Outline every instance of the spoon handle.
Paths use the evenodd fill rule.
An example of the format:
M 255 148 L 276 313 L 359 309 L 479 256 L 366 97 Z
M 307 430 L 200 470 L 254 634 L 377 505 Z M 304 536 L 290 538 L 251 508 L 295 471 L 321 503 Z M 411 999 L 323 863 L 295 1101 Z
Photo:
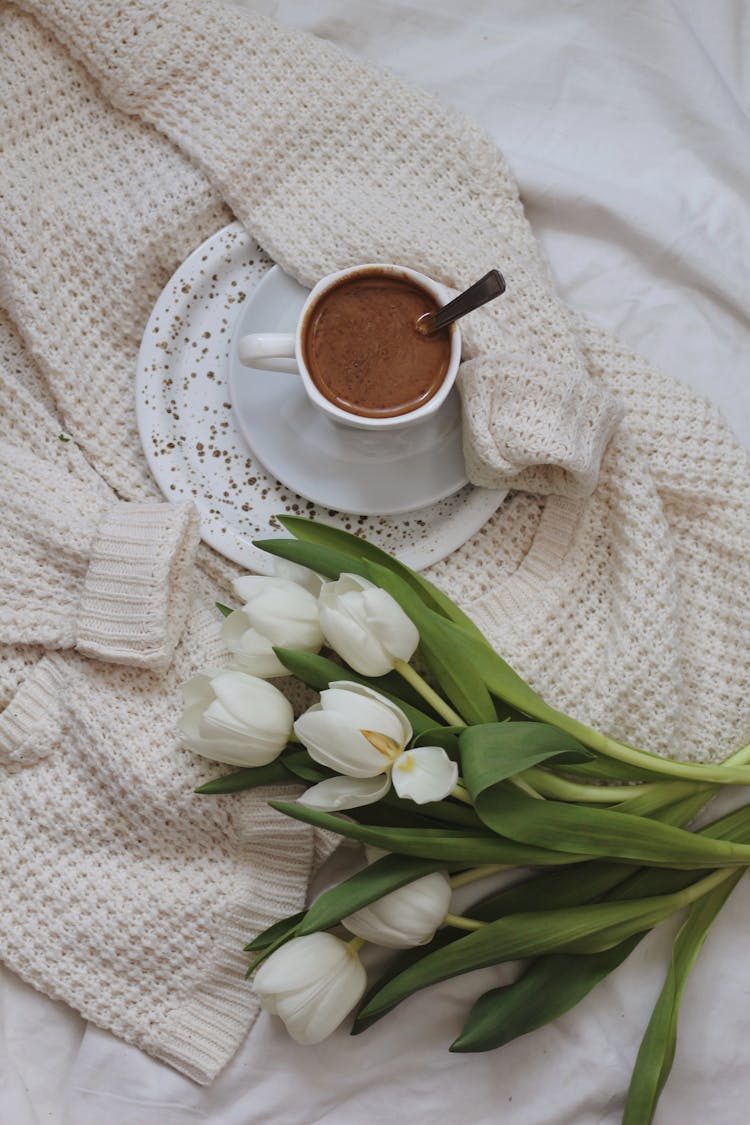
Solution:
M 504 278 L 498 270 L 493 269 L 447 304 L 434 312 L 425 314 L 419 318 L 417 325 L 420 332 L 426 335 L 432 334 L 447 326 L 456 320 L 498 296 L 502 294 L 506 288 Z

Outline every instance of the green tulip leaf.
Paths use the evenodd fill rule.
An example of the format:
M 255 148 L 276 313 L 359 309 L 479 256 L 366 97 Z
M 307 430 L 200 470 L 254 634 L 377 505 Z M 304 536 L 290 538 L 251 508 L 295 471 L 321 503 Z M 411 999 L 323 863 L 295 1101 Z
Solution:
M 412 802 L 391 802 L 388 794 L 377 802 L 366 806 L 346 810 L 345 815 L 364 827 L 393 830 L 407 829 L 420 830 L 430 829 L 434 830 L 446 828 L 446 822 L 428 814 L 425 806 L 418 806 Z M 456 822 L 448 821 L 447 825 L 452 829 Z
M 224 617 L 228 617 L 234 611 L 229 607 L 219 602 L 215 602 L 215 606 Z
M 728 878 L 726 882 L 691 906 L 687 919 L 675 939 L 670 967 L 641 1044 L 628 1091 L 622 1125 L 650 1125 L 659 1098 L 672 1066 L 676 1048 L 677 1023 L 683 991 L 691 970 L 699 954 L 709 930 L 719 912 L 745 872 L 738 872 Z
M 682 869 L 641 867 L 634 870 L 623 880 L 608 891 L 605 896 L 608 901 L 624 901 L 676 893 L 686 888 L 702 878 L 706 877 L 706 869 Z
M 296 936 L 296 925 L 292 925 L 296 914 L 293 918 L 285 920 L 290 924 L 286 931 L 279 930 L 278 935 L 272 942 L 259 951 L 249 964 L 245 973 L 245 979 L 248 979 L 265 960 L 280 947 L 285 944 Z
M 485 831 L 483 824 L 472 808 L 465 804 L 448 800 L 426 802 L 419 805 L 407 798 L 401 798 L 391 789 L 378 803 L 379 807 L 386 806 L 391 808 L 400 815 L 419 813 L 420 817 L 428 818 L 437 822 L 466 826 L 474 832 L 481 832 Z M 367 806 L 364 808 L 372 808 L 375 806 Z
M 286 767 L 282 757 L 264 766 L 245 768 L 228 773 L 207 782 L 195 789 L 195 793 L 203 795 L 213 795 L 233 793 L 265 785 L 281 784 L 294 782 L 294 778 Z
M 268 927 L 260 933 L 250 942 L 244 946 L 244 951 L 249 952 L 264 950 L 278 942 L 279 939 L 294 936 L 297 927 L 304 918 L 306 912 L 303 910 L 293 915 L 282 919 Z
M 310 907 L 297 930 L 297 936 L 331 928 L 347 916 L 393 891 L 429 874 L 447 869 L 445 864 L 431 860 L 389 855 L 377 860 L 334 887 L 320 895 Z
M 512 885 L 490 893 L 465 909 L 470 917 L 484 921 L 494 921 L 501 917 L 516 913 L 529 913 L 544 909 L 567 908 L 593 902 L 629 877 L 632 872 L 640 869 L 617 864 L 595 861 L 576 864 L 562 870 L 554 869 L 537 874 Z
M 311 758 L 306 750 L 296 750 L 283 758 L 283 763 L 285 767 L 294 777 L 314 784 L 327 779 L 335 775 L 334 771 L 320 765 Z
M 590 760 L 594 755 L 569 735 L 543 723 L 519 721 L 478 725 L 467 728 L 459 734 L 460 757 L 463 777 L 479 817 L 495 831 L 504 832 L 493 811 L 493 792 L 495 786 L 513 776 L 542 763 L 562 763 Z
M 240 769 L 213 779 L 195 790 L 200 795 L 212 795 L 234 793 L 264 785 L 281 784 L 293 784 L 299 779 L 312 782 L 319 781 L 332 776 L 332 772 L 314 763 L 305 750 L 300 749 L 296 742 L 287 745 L 281 756 L 267 765 Z
M 477 1000 L 470 1011 L 461 1033 L 449 1049 L 459 1053 L 482 1052 L 497 1048 L 558 1018 L 571 1009 L 599 983 L 626 959 L 641 939 L 641 935 L 636 935 L 619 945 L 588 957 L 560 954 L 552 954 L 535 960 L 515 983 L 488 991 Z
M 346 815 L 360 820 L 364 817 L 367 822 L 377 817 L 377 825 L 402 826 L 412 826 L 436 827 L 440 825 L 456 825 L 471 829 L 472 833 L 486 833 L 485 827 L 472 808 L 464 804 L 448 800 L 429 802 L 418 804 L 407 798 L 400 798 L 391 788 L 377 803 L 347 810 Z
M 543 866 L 572 863 L 574 857 L 553 850 L 524 846 L 488 833 L 470 833 L 465 830 L 409 828 L 382 828 L 359 823 L 351 823 L 348 816 L 360 810 L 348 810 L 347 818 L 309 808 L 297 802 L 269 801 L 270 806 L 294 818 L 383 849 L 400 854 L 451 862 L 464 862 L 467 867 L 482 864 L 496 864 L 516 866 L 535 865 Z M 375 810 L 378 806 L 372 805 L 365 808 Z
M 551 800 L 540 801 L 498 786 L 487 792 L 478 809 L 483 820 L 505 836 L 521 843 L 571 853 L 644 863 L 659 867 L 708 867 L 731 866 L 750 863 L 750 846 L 720 839 L 712 839 L 651 818 L 636 816 L 609 808 L 584 807 Z
M 432 643 L 439 628 L 435 625 L 431 628 L 423 626 L 420 630 L 422 651 L 431 670 L 441 688 L 454 708 L 467 723 L 486 723 L 494 720 L 497 714 L 491 697 L 481 680 L 472 675 L 471 667 L 461 658 L 461 653 L 454 648 L 452 655 L 446 657 L 442 655 L 443 650 Z
M 273 651 L 288 671 L 308 686 L 319 692 L 328 687 L 331 681 L 348 677 L 348 671 L 338 663 L 320 655 L 294 649 L 290 649 L 280 646 L 274 646 Z

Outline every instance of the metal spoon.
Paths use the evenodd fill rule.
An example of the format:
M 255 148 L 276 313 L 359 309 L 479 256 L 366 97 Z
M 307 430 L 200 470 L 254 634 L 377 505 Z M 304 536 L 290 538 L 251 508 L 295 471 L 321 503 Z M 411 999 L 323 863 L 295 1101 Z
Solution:
M 431 335 L 503 293 L 506 287 L 504 278 L 497 269 L 493 269 L 447 304 L 434 312 L 422 314 L 417 321 L 417 328 L 423 335 Z

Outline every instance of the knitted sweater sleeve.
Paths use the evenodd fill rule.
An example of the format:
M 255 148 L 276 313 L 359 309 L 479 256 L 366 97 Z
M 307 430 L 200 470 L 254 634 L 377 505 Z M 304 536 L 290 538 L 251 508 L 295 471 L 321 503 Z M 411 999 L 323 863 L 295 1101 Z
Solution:
M 197 517 L 191 504 L 119 503 L 95 476 L 77 471 L 76 458 L 57 450 L 48 457 L 7 440 L 0 440 L 0 505 L 4 515 L 0 525 L 0 643 L 40 644 L 50 649 L 76 649 L 87 657 L 157 670 L 167 667 L 186 618 L 190 588 L 189 576 L 198 539 Z

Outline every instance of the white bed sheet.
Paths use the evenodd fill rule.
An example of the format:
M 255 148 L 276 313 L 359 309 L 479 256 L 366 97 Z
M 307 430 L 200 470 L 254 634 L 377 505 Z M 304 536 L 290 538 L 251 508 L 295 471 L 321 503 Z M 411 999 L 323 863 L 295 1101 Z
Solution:
M 395 71 L 481 121 L 506 153 L 517 176 L 530 220 L 549 255 L 558 288 L 568 302 L 618 334 L 664 369 L 718 403 L 741 440 L 750 448 L 750 348 L 747 193 L 750 176 L 748 62 L 750 13 L 742 0 L 343 0 L 237 0 L 238 4 L 324 37 Z M 669 923 L 645 940 L 625 965 L 572 1013 L 555 1024 L 489 1055 L 452 1056 L 447 1051 L 470 996 L 501 980 L 503 970 L 488 970 L 418 995 L 363 1036 L 349 1039 L 344 1029 L 317 1048 L 298 1048 L 271 1018 L 262 1016 L 237 1057 L 210 1088 L 203 1089 L 0 971 L 0 1124 L 10 1125 L 183 1125 L 204 1121 L 224 1125 L 378 1125 L 382 1122 L 502 1122 L 508 1125 L 616 1125 L 638 1044 L 662 978 L 675 925 Z M 750 924 L 750 887 L 742 884 L 709 938 L 685 996 L 676 1063 L 656 1117 L 657 1125 L 739 1125 L 750 1117 L 750 968 L 745 947 Z

